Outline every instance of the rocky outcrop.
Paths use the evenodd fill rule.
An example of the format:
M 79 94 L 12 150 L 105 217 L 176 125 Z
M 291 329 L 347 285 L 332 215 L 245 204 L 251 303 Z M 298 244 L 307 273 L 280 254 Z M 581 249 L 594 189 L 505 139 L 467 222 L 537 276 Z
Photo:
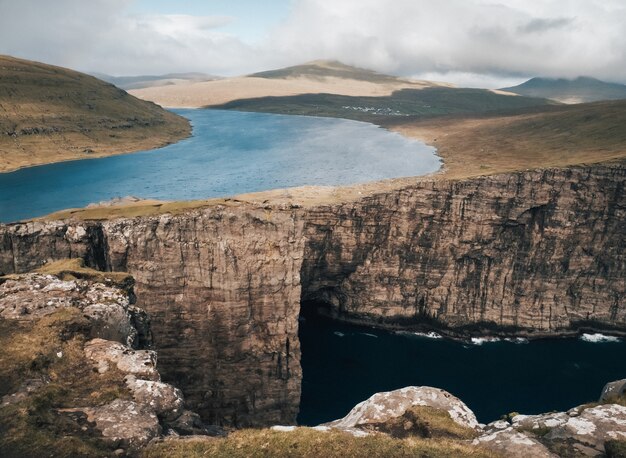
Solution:
M 341 429 L 357 428 L 372 424 L 384 423 L 400 416 L 409 409 L 416 406 L 426 406 L 445 411 L 454 422 L 465 428 L 477 429 L 479 425 L 473 412 L 460 400 L 444 390 L 430 387 L 407 387 L 393 391 L 377 393 L 356 406 L 343 418 L 329 423 L 324 426 Z
M 472 411 L 460 400 L 444 390 L 428 387 L 407 387 L 398 390 L 376 394 L 354 407 L 346 417 L 320 426 L 318 430 L 338 429 L 360 436 L 385 432 L 395 437 L 405 437 L 405 430 L 409 430 L 416 437 L 437 437 L 437 433 L 449 429 L 443 421 L 433 421 L 433 413 L 413 421 L 419 423 L 408 425 L 399 431 L 383 426 L 393 424 L 400 420 L 405 421 L 406 413 L 416 406 L 427 406 L 435 409 L 460 426 L 475 432 L 475 437 L 466 441 L 504 456 L 516 458 L 537 457 L 545 458 L 563 456 L 605 456 L 607 442 L 626 441 L 626 407 L 619 404 L 585 405 L 574 408 L 566 412 L 556 412 L 538 415 L 516 415 L 509 419 L 496 421 L 487 425 L 479 425 Z M 424 435 L 424 430 L 434 435 Z
M 175 215 L 169 214 L 98 222 L 35 222 L 0 226 L 0 273 L 26 272 L 49 260 L 78 257 L 99 270 L 127 271 L 135 277 L 138 305 L 150 313 L 164 381 L 173 381 L 207 421 L 240 426 L 294 423 L 298 408 L 301 376 L 298 319 L 301 302 L 322 301 L 335 317 L 383 326 L 437 329 L 449 335 L 506 334 L 534 336 L 565 334 L 588 328 L 616 332 L 626 331 L 626 269 L 624 225 L 626 221 L 626 168 L 623 163 L 522 172 L 457 181 L 421 180 L 401 188 L 343 203 L 306 206 L 232 201 Z
M 66 307 L 75 307 L 81 310 L 91 323 L 92 336 L 120 342 L 131 347 L 136 347 L 150 342 L 150 333 L 147 315 L 143 310 L 131 304 L 132 294 L 109 281 L 107 284 L 82 280 L 64 281 L 52 275 L 28 274 L 5 279 L 0 288 L 0 318 L 27 321 L 33 321 Z
M 70 321 L 59 336 L 60 342 L 73 342 L 82 338 L 90 339 L 80 346 L 80 355 L 70 348 L 71 355 L 65 355 L 63 347 L 54 354 L 57 359 L 70 358 L 74 364 L 89 365 L 102 377 L 102 382 L 119 379 L 117 398 L 105 404 L 88 405 L 57 409 L 54 414 L 70 418 L 81 425 L 80 434 L 92 434 L 116 446 L 136 449 L 163 435 L 194 434 L 205 434 L 218 431 L 206 429 L 193 412 L 185 410 L 182 392 L 173 386 L 163 382 L 156 367 L 157 357 L 154 350 L 130 348 L 146 341 L 138 338 L 139 332 L 134 323 L 145 325 L 148 321 L 143 311 L 131 304 L 132 293 L 115 285 L 83 280 L 62 280 L 53 275 L 23 274 L 0 279 L 0 320 L 14 320 L 18 329 L 23 322 L 30 324 L 64 310 L 79 310 L 86 322 Z M 53 378 L 58 383 L 66 375 L 60 372 L 66 369 L 61 366 L 48 374 L 44 372 L 47 362 L 42 366 L 44 371 L 39 378 L 25 380 L 16 392 L 3 396 L 0 408 L 20 403 L 44 390 Z M 99 384 L 97 376 L 91 383 L 92 397 L 97 397 Z M 71 402 L 75 394 L 68 390 L 64 403 Z M 144 334 L 149 335 L 149 329 L 143 329 Z M 24 327 L 25 335 L 30 327 Z M 23 340 L 29 337 L 19 336 Z

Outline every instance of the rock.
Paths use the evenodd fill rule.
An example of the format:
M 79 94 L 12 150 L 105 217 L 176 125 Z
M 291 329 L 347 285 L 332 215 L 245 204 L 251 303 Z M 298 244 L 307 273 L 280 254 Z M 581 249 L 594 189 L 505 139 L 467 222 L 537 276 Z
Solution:
M 444 390 L 430 387 L 407 387 L 393 391 L 377 393 L 353 408 L 344 418 L 324 424 L 333 428 L 341 429 L 356 428 L 373 424 L 383 423 L 402 416 L 410 408 L 416 406 L 427 406 L 442 410 L 448 413 L 453 421 L 459 425 L 467 428 L 478 429 L 479 425 L 473 412 L 460 400 Z
M 531 437 L 526 433 L 520 432 L 511 427 L 499 430 L 481 436 L 473 441 L 473 445 L 480 445 L 486 448 L 509 458 L 556 458 L 557 456 L 549 451 L 547 447 L 542 444 L 537 440 Z
M 221 437 L 226 436 L 226 432 L 222 427 L 214 425 L 207 425 L 203 423 L 200 417 L 197 413 L 185 409 L 180 416 L 174 420 L 166 422 L 167 426 L 172 429 L 177 433 L 184 436 L 206 436 Z
M 615 404 L 607 404 L 585 409 L 576 417 L 568 417 L 566 421 L 551 429 L 544 437 L 543 441 L 549 444 L 563 444 L 569 446 L 579 453 L 583 453 L 588 456 L 596 456 L 604 453 L 606 441 L 619 439 L 626 440 L 626 407 Z
M 90 336 L 119 342 L 132 347 L 138 339 L 138 332 L 134 324 L 144 320 L 145 312 L 130 304 L 129 292 L 116 286 L 85 280 L 61 280 L 54 275 L 32 274 L 25 274 L 14 278 L 10 278 L 0 285 L 0 318 L 33 321 L 67 307 L 78 307 L 89 320 L 91 327 Z M 141 332 L 146 333 L 142 327 Z
M 125 377 L 126 384 L 131 391 L 134 399 L 138 404 L 151 408 L 159 417 L 166 419 L 175 419 L 180 416 L 183 410 L 184 402 L 182 392 L 171 385 L 158 381 L 137 379 L 134 375 L 129 375 Z
M 161 434 L 161 428 L 156 413 L 134 402 L 118 399 L 102 407 L 75 409 L 64 409 L 65 412 L 77 411 L 86 413 L 89 422 L 94 422 L 97 429 L 101 432 L 104 439 L 114 443 L 120 442 L 133 448 L 140 448 Z
M 28 379 L 23 382 L 15 393 L 3 396 L 0 403 L 0 407 L 3 407 L 17 403 L 25 399 L 30 396 L 48 383 L 49 383 L 49 377 L 43 377 L 42 378 L 32 379 Z
M 623 380 L 614 381 L 606 384 L 603 389 L 600 398 L 600 402 L 605 402 L 614 400 L 619 397 L 626 395 L 626 379 L 621 379 Z
M 572 417 L 566 413 L 560 412 L 556 412 L 554 413 L 550 413 L 538 415 L 516 415 L 511 419 L 513 426 L 517 429 L 521 429 L 531 431 L 544 431 L 547 429 L 551 429 L 564 424 Z
M 106 372 L 112 363 L 119 370 L 124 373 L 133 375 L 147 380 L 160 381 L 160 376 L 156 369 L 156 365 L 157 359 L 155 351 L 147 350 L 133 350 L 126 346 L 119 343 L 101 339 L 93 339 L 85 344 L 85 355 L 95 363 L 100 373 Z

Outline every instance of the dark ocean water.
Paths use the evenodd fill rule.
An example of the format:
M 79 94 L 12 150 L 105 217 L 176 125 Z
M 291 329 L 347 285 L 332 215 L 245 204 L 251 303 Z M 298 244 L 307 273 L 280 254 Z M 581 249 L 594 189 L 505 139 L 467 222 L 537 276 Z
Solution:
M 303 377 L 299 424 L 314 425 L 343 417 L 350 409 L 376 392 L 387 391 L 411 385 L 423 385 L 443 388 L 463 400 L 476 414 L 480 422 L 487 423 L 513 411 L 529 414 L 568 409 L 583 403 L 597 400 L 605 383 L 626 377 L 626 343 L 622 340 L 615 342 L 592 343 L 579 339 L 553 339 L 517 343 L 505 341 L 465 344 L 445 339 L 437 339 L 401 334 L 334 322 L 323 318 L 309 316 L 300 325 Z
M 107 158 L 67 162 L 34 167 L 0 175 L 0 223 L 42 215 L 65 208 L 79 207 L 128 195 L 165 200 L 182 200 L 226 196 L 249 192 L 303 185 L 342 185 L 390 178 L 421 175 L 435 171 L 441 166 L 434 148 L 367 123 L 338 119 L 294 116 L 214 110 L 173 110 L 191 120 L 194 129 L 192 137 L 161 149 Z

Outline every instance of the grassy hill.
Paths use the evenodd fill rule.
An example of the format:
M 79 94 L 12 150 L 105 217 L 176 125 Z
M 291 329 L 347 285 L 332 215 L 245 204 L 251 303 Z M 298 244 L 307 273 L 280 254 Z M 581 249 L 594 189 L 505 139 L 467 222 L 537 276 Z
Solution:
M 444 161 L 445 169 L 444 177 L 460 178 L 537 168 L 557 167 L 626 159 L 626 104 L 625 100 L 598 102 L 584 104 L 534 107 L 506 113 L 475 115 L 462 115 L 425 119 L 391 119 L 382 125 L 408 136 L 421 139 L 437 147 L 438 153 Z
M 586 77 L 580 77 L 575 79 L 560 79 L 534 78 L 520 85 L 514 87 L 504 88 L 502 90 L 530 97 L 539 97 L 546 98 L 566 103 L 579 103 L 608 100 L 626 99 L 626 85 L 621 84 L 609 83 L 592 78 Z
M 404 89 L 393 92 L 390 96 L 372 97 L 359 97 L 330 94 L 309 94 L 281 97 L 266 97 L 236 100 L 220 105 L 210 106 L 214 108 L 247 111 L 303 115 L 336 117 L 375 122 L 382 122 L 390 118 L 417 117 L 430 117 L 466 113 L 481 113 L 495 111 L 503 111 L 529 107 L 552 105 L 556 103 L 543 99 L 498 94 L 490 90 L 443 87 L 432 87 L 420 89 Z
M 88 75 L 67 69 L 6 56 L 0 56 L 0 168 L 0 173 L 22 167 L 67 160 L 97 157 L 153 148 L 177 141 L 189 135 L 190 129 L 188 121 L 163 109 L 153 103 L 140 100 L 113 86 Z
M 273 79 L 280 79 L 304 77 L 323 78 L 334 77 L 338 78 L 379 83 L 396 83 L 400 81 L 408 81 L 401 78 L 389 75 L 382 74 L 371 70 L 350 66 L 337 61 L 331 61 L 319 60 L 304 64 L 280 69 L 255 73 L 249 76 L 254 77 Z

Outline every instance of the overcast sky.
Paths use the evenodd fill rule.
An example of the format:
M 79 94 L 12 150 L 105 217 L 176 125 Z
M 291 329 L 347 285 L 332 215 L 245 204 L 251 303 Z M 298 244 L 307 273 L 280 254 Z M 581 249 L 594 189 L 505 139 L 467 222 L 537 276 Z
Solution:
M 520 82 L 532 76 L 570 77 L 582 75 L 626 83 L 626 0 L 221 0 L 0 0 L 0 53 L 41 61 L 89 72 L 128 75 L 197 71 L 220 75 L 235 75 L 296 64 L 315 59 L 336 59 L 346 63 L 400 75 L 421 77 L 480 87 L 500 87 Z

